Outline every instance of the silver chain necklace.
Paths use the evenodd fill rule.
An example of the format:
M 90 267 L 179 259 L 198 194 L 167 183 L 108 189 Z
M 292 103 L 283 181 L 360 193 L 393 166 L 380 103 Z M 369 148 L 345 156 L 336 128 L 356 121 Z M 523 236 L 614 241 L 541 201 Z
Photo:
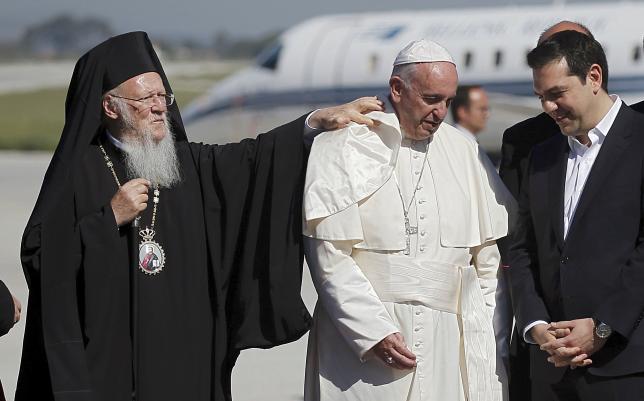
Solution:
M 160 191 L 158 185 L 154 187 L 153 208 L 151 222 L 150 226 L 140 230 L 138 233 L 141 238 L 141 242 L 139 243 L 138 256 L 139 261 L 138 265 L 140 270 L 144 273 L 150 275 L 155 275 L 161 272 L 164 268 L 166 259 L 164 250 L 159 243 L 153 240 L 156 233 L 154 229 L 156 220 L 157 209 L 160 199 Z M 99 146 L 104 158 L 106 165 L 111 172 L 119 188 L 122 186 L 114 168 L 113 163 L 100 142 Z M 139 221 L 140 216 L 137 216 L 135 220 Z
M 414 234 L 414 235 L 418 233 L 418 226 L 411 226 L 409 218 L 409 212 L 414 201 L 425 167 L 427 163 L 429 139 L 425 151 L 425 155 L 420 173 L 412 194 L 412 196 L 407 207 L 406 208 L 400 185 L 394 170 L 394 178 L 396 185 L 400 198 L 403 209 L 406 241 L 406 247 L 404 251 L 404 255 L 410 255 L 411 251 L 411 235 Z

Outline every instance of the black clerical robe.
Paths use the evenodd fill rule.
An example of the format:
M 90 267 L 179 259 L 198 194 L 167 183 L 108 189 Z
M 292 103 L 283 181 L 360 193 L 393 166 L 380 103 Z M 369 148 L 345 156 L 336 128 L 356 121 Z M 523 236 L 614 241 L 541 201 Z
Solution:
M 178 141 L 177 148 L 183 179 L 174 189 L 161 189 L 157 212 L 154 240 L 164 249 L 165 267 L 156 275 L 138 274 L 139 373 L 137 393 L 139 401 L 188 400 L 229 400 L 231 371 L 240 350 L 250 347 L 269 347 L 298 339 L 308 329 L 309 317 L 300 297 L 302 257 L 301 242 L 301 201 L 306 155 L 302 139 L 303 117 L 257 138 L 223 146 L 198 144 Z M 31 308 L 16 400 L 129 400 L 132 386 L 132 361 L 130 325 L 130 271 L 133 265 L 128 247 L 132 233 L 128 226 L 118 229 L 109 202 L 118 188 L 96 141 L 101 141 L 113 162 L 121 183 L 127 182 L 120 153 L 104 136 L 99 136 L 89 147 L 73 174 L 74 239 L 55 247 L 66 247 L 64 263 L 71 264 L 76 275 L 70 295 L 44 301 L 40 295 L 50 293 L 55 280 L 41 280 L 41 271 L 56 271 L 62 261 L 49 258 L 45 241 L 56 242 L 55 236 L 48 236 L 45 223 L 27 227 L 23 241 L 22 258 L 32 286 L 40 286 L 41 292 L 33 291 L 31 301 L 50 311 L 40 327 L 40 308 Z M 141 227 L 150 226 L 153 207 L 151 201 L 141 218 Z M 61 345 L 49 338 L 63 331 L 70 340 Z M 51 318 L 57 312 L 61 319 Z

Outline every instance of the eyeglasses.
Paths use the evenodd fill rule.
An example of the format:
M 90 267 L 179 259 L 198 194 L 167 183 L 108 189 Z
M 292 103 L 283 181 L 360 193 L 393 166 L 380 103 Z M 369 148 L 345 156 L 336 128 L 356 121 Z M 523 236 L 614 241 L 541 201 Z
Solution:
M 137 99 L 121 96 L 113 95 L 109 95 L 116 98 L 118 98 L 133 101 L 141 103 L 144 108 L 150 108 L 157 104 L 161 104 L 167 106 L 171 106 L 174 102 L 175 98 L 174 94 L 170 93 L 171 94 L 155 94 L 145 97 Z

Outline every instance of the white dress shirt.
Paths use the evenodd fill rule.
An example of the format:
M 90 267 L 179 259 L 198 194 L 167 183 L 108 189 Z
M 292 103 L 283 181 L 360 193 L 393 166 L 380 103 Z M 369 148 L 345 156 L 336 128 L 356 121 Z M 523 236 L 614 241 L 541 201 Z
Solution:
M 569 229 L 572 223 L 577 206 L 586 182 L 605 139 L 611 128 L 622 104 L 621 99 L 616 95 L 610 95 L 614 103 L 609 110 L 596 126 L 588 132 L 588 137 L 590 141 L 590 146 L 582 145 L 575 137 L 569 136 L 567 137 L 570 150 L 568 157 L 567 164 L 564 197 L 563 221 L 564 225 L 564 239 L 567 237 Z M 525 342 L 534 344 L 532 337 L 528 334 L 531 328 L 539 324 L 547 324 L 547 322 L 539 320 L 527 325 L 523 333 Z
M 564 199 L 564 212 L 563 216 L 564 224 L 564 238 L 566 238 L 571 224 L 580 198 L 586 182 L 596 158 L 611 127 L 617 115 L 622 103 L 618 96 L 612 94 L 613 105 L 608 112 L 596 126 L 588 132 L 588 137 L 591 142 L 589 146 L 581 144 L 575 137 L 569 136 L 568 139 L 570 150 L 568 157 L 567 164 Z

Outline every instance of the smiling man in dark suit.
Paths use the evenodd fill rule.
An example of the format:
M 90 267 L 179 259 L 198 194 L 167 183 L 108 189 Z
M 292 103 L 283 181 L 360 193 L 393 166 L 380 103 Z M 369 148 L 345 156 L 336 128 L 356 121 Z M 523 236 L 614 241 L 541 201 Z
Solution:
M 523 177 L 520 199 L 519 224 L 511 243 L 509 254 L 509 273 L 517 325 L 526 342 L 536 344 L 530 348 L 533 387 L 546 387 L 557 400 L 640 400 L 644 389 L 644 325 L 640 325 L 644 312 L 644 117 L 607 92 L 608 69 L 604 52 L 599 43 L 581 32 L 564 31 L 553 35 L 530 52 L 528 62 L 533 70 L 534 88 L 546 113 L 554 119 L 563 135 L 554 137 L 534 148 Z
M 543 112 L 538 115 L 522 121 L 508 128 L 503 134 L 502 155 L 499 172 L 503 181 L 515 198 L 519 199 L 519 192 L 530 153 L 535 146 L 561 133 L 557 124 L 547 113 Z M 551 401 L 550 390 L 546 388 L 546 393 L 542 392 L 540 387 L 531 388 L 529 352 L 528 346 L 515 329 L 512 335 L 509 359 L 509 401 Z M 592 34 L 588 28 L 582 24 L 566 20 L 562 20 L 545 29 L 539 38 L 538 44 L 544 41 L 556 33 L 566 30 L 571 30 L 583 33 L 593 38 Z M 509 264 L 507 250 L 510 240 L 509 236 L 498 243 L 506 268 L 503 272 L 505 276 Z M 632 110 L 644 113 L 644 101 L 631 105 Z
M 538 115 L 519 122 L 506 130 L 503 135 L 502 148 L 502 155 L 499 172 L 504 183 L 515 198 L 519 199 L 519 191 L 530 152 L 535 146 L 556 135 L 560 135 L 560 128 L 547 113 L 543 112 Z M 509 401 L 551 401 L 549 394 L 537 393 L 539 388 L 531 389 L 529 354 L 528 346 L 515 329 L 511 336 L 512 340 L 509 349 Z M 545 29 L 539 37 L 537 45 L 556 33 L 566 30 L 571 30 L 583 33 L 593 38 L 592 32 L 585 26 L 576 22 L 562 20 Z M 506 271 L 509 266 L 507 249 L 511 238 L 507 237 L 497 242 L 506 268 L 501 271 L 501 281 L 506 281 Z M 498 293 L 498 297 L 504 297 L 503 293 Z M 535 391 L 535 398 L 531 396 Z M 501 300 L 496 303 L 502 304 Z

